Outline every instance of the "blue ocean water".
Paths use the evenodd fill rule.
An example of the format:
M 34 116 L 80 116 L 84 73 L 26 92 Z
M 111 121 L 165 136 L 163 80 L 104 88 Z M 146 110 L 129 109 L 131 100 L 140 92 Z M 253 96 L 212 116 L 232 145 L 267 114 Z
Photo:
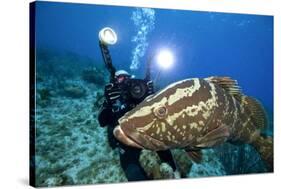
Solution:
M 174 65 L 169 69 L 161 72 L 158 86 L 163 87 L 172 82 L 191 77 L 229 76 L 237 80 L 244 93 L 261 101 L 267 111 L 272 123 L 273 111 L 273 16 L 190 11 L 182 10 L 145 9 L 130 7 L 108 6 L 66 3 L 36 2 L 36 49 L 48 49 L 52 51 L 72 54 L 83 57 L 88 62 L 87 66 L 91 66 L 91 63 L 103 67 L 103 63 L 99 48 L 98 33 L 103 27 L 112 27 L 118 35 L 118 43 L 110 47 L 113 63 L 117 69 L 125 69 L 140 78 L 144 75 L 147 58 L 162 49 L 169 49 L 173 52 L 175 60 Z M 68 67 L 67 62 L 57 61 L 57 67 Z M 152 71 L 154 78 L 160 70 L 155 64 Z M 78 101 L 75 106 L 78 110 L 81 105 Z M 85 166 L 89 160 L 80 160 Z M 85 181 L 85 183 L 99 182 L 98 179 L 94 181 Z M 67 167 L 68 170 L 72 173 L 74 168 Z M 73 183 L 80 183 L 74 179 Z M 231 173 L 240 173 L 235 170 Z M 72 103 L 65 100 L 64 103 Z M 47 163 L 41 166 L 43 167 L 49 164 Z M 61 111 L 55 110 L 56 114 Z M 81 61 L 74 58 L 74 61 Z M 46 180 L 39 184 L 46 183 Z M 53 182 L 48 179 L 48 183 Z
M 176 58 L 175 67 L 168 71 L 169 77 L 165 77 L 168 81 L 172 81 L 189 77 L 204 77 L 212 75 L 227 75 L 237 79 L 245 92 L 262 100 L 268 108 L 273 107 L 273 16 L 238 14 L 229 14 L 221 13 L 154 9 L 155 17 L 152 30 L 148 33 L 146 41 L 149 44 L 144 56 L 139 59 L 143 66 L 149 54 L 162 48 L 170 48 L 174 53 Z M 48 3 L 39 2 L 36 17 L 36 31 L 37 47 L 46 47 L 75 52 L 82 55 L 92 58 L 102 63 L 97 37 L 99 30 L 106 26 L 112 27 L 116 32 L 118 36 L 118 42 L 115 46 L 111 47 L 111 52 L 114 63 L 117 67 L 128 70 L 132 60 L 132 52 L 135 45 L 132 40 L 138 31 L 131 18 L 134 8 L 129 7 L 107 6 L 80 4 Z
M 154 9 L 153 10 L 154 17 L 152 23 L 148 22 L 150 16 L 143 16 L 141 19 L 145 18 L 147 23 L 153 25 L 151 30 L 148 32 L 144 41 L 140 41 L 148 44 L 143 56 L 139 57 L 140 67 L 144 65 L 149 55 L 162 48 L 167 48 L 173 51 L 175 58 L 175 66 L 165 72 L 171 76 L 161 78 L 167 83 L 189 77 L 205 77 L 215 75 L 224 75 L 236 78 L 246 94 L 254 96 L 261 100 L 268 109 L 272 111 L 273 103 L 273 16 L 204 12 Z M 80 55 L 89 57 L 102 64 L 102 59 L 99 48 L 98 41 L 98 33 L 103 27 L 108 26 L 112 27 L 116 32 L 118 36 L 118 43 L 110 48 L 113 61 L 117 68 L 129 70 L 131 64 L 133 59 L 133 51 L 136 45 L 132 40 L 141 29 L 136 27 L 132 18 L 132 14 L 136 9 L 129 7 L 107 6 L 80 4 L 69 4 L 61 3 L 37 2 L 36 25 L 36 37 L 37 47 L 44 47 L 74 52 Z

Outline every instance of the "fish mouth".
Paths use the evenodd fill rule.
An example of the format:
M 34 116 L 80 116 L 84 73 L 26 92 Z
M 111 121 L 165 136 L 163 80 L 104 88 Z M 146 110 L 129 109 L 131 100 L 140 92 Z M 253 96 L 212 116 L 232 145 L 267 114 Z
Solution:
M 125 134 L 119 124 L 117 127 L 116 126 L 113 132 L 114 136 L 121 142 L 127 145 L 138 148 L 144 149 L 145 148 L 136 142 L 136 141 Z
M 133 126 L 125 127 L 121 127 L 119 124 L 114 130 L 113 132 L 115 137 L 121 142 L 129 146 L 130 146 L 143 149 L 154 150 L 152 151 L 165 150 L 169 148 L 169 147 L 162 142 L 158 140 L 146 135 L 147 134 L 137 132 L 135 128 Z

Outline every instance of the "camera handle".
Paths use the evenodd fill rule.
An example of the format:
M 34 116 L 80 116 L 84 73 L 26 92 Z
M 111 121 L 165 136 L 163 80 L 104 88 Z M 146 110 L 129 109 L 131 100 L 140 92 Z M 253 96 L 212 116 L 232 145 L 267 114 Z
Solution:
M 103 44 L 100 40 L 99 43 L 99 44 L 101 51 L 103 59 L 104 62 L 107 69 L 110 73 L 110 81 L 113 82 L 114 82 L 116 69 L 115 68 L 112 63 L 112 61 L 110 53 L 108 48 L 107 45 Z

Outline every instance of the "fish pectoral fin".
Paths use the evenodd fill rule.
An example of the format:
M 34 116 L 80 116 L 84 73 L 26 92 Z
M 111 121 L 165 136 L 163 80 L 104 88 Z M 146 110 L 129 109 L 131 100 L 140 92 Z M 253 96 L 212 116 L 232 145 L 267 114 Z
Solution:
M 184 150 L 187 152 L 187 156 L 194 162 L 196 163 L 200 163 L 202 160 L 202 152 L 200 150 L 196 151 L 192 151 Z
M 221 144 L 227 140 L 230 135 L 230 132 L 228 127 L 226 126 L 219 126 L 219 127 L 215 129 L 208 133 L 200 139 L 198 141 L 196 147 L 201 148 L 207 148 L 216 146 L 220 144 Z

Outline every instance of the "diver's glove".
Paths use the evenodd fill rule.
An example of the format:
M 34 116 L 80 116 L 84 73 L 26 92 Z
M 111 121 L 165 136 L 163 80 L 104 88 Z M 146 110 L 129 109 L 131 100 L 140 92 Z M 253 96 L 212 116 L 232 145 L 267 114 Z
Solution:
M 107 103 L 112 105 L 112 103 L 113 105 L 115 101 L 120 98 L 121 94 L 121 90 L 119 86 L 118 88 L 118 86 L 113 84 L 114 83 L 110 83 L 106 85 L 104 90 L 105 92 L 105 96 Z
M 154 90 L 153 81 L 149 80 L 147 83 L 148 93 L 148 95 L 150 95 L 154 93 Z

